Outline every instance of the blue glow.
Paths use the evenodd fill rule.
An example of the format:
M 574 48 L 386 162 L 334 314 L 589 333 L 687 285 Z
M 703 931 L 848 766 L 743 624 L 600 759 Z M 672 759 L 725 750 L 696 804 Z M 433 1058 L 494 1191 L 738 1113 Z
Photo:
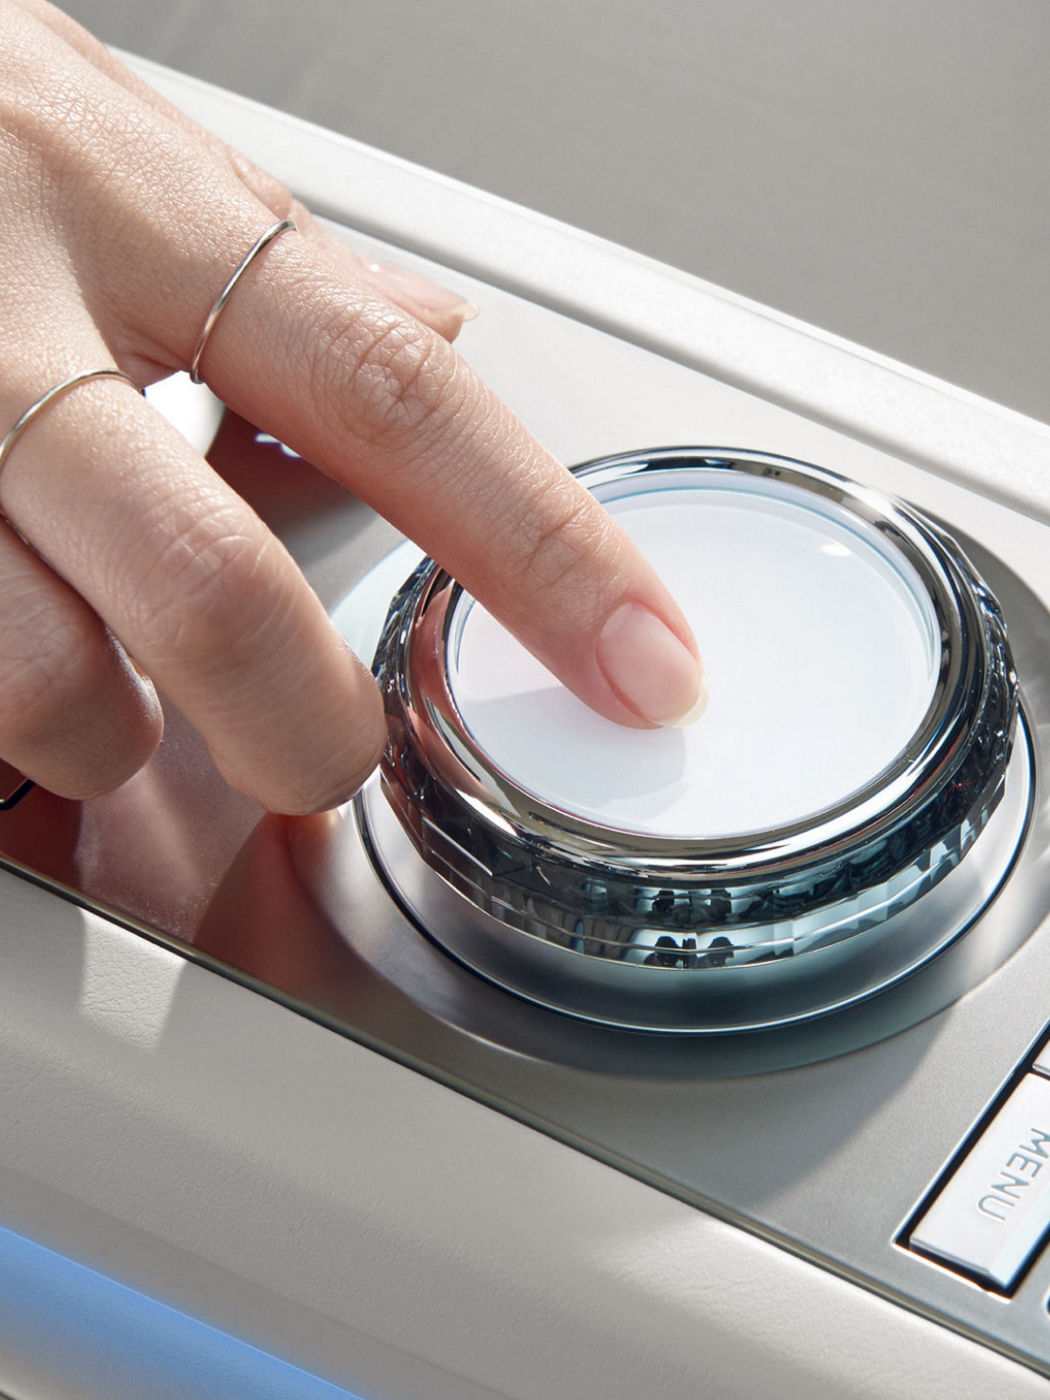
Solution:
M 363 1400 L 339 1387 L 7 1229 L 0 1227 L 0 1340 L 4 1377 L 25 1374 L 38 1382 L 66 1388 L 80 1400 Z

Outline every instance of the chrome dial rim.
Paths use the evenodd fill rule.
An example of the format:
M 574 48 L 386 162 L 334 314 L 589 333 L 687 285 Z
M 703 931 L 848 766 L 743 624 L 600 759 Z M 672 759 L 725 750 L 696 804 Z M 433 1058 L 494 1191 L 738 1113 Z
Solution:
M 581 479 L 601 498 L 651 489 L 695 474 L 825 500 L 875 529 L 923 580 L 940 630 L 941 663 L 929 708 L 904 751 L 850 800 L 784 827 L 723 839 L 656 838 L 611 828 L 556 808 L 516 784 L 476 743 L 457 706 L 447 666 L 461 590 L 430 560 L 423 563 L 394 600 L 375 661 L 391 727 L 381 786 L 415 852 L 443 884 L 520 938 L 522 967 L 543 943 L 565 957 L 565 977 L 588 984 L 582 1000 L 558 994 L 559 1008 L 594 1016 L 594 973 L 628 976 L 679 973 L 674 1000 L 680 1002 L 683 973 L 702 1000 L 712 974 L 788 959 L 811 956 L 838 944 L 840 959 L 869 930 L 894 921 L 956 869 L 978 842 L 1001 800 L 1017 717 L 1017 688 L 1001 613 L 988 590 L 951 539 L 915 510 L 820 468 L 765 454 L 673 448 L 609 459 L 580 468 Z M 500 970 L 478 968 L 524 993 L 547 1001 L 499 956 Z M 454 932 L 430 929 L 439 940 L 477 967 L 477 947 L 466 958 Z M 900 971 L 880 970 L 880 985 Z M 416 917 L 428 923 L 425 897 Z M 704 1017 L 686 1013 L 693 1030 Z M 648 1012 L 640 1024 L 664 1020 Z

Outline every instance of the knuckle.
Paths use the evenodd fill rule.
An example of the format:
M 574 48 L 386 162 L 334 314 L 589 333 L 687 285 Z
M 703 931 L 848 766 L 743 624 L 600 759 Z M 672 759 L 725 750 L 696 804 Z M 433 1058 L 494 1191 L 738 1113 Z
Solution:
M 136 600 L 131 625 L 136 647 L 154 664 L 170 661 L 196 670 L 234 661 L 264 625 L 269 614 L 267 590 L 259 583 L 273 537 L 259 535 L 230 513 L 208 513 L 186 521 L 166 539 L 146 570 L 133 568 Z
M 557 493 L 549 492 L 542 513 L 521 536 L 521 580 L 531 592 L 548 594 L 560 590 L 579 572 L 593 552 L 603 527 L 601 515 L 594 510 L 592 500 L 570 480 Z
M 321 402 L 332 405 L 341 418 L 338 428 L 372 449 L 398 449 L 425 439 L 434 442 L 446 431 L 455 413 L 459 395 L 455 392 L 456 362 L 449 346 L 428 328 L 403 315 L 385 310 L 370 312 L 335 330 L 328 342 L 315 380 L 321 387 Z

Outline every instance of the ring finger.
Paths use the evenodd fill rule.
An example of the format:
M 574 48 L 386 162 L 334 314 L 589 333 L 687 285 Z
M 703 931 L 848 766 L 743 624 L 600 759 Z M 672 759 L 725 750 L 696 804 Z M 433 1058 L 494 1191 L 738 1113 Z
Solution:
M 113 772 L 131 772 L 157 737 L 154 714 L 146 743 L 128 723 L 129 698 L 121 698 L 115 679 L 84 686 L 84 671 L 100 663 L 103 616 L 126 650 L 205 737 L 221 770 L 233 784 L 273 809 L 294 812 L 335 805 L 359 785 L 378 757 L 384 731 L 378 694 L 365 668 L 347 651 L 291 559 L 247 505 L 223 483 L 164 419 L 124 385 L 110 380 L 86 384 L 55 404 L 20 438 L 0 477 L 0 506 L 18 530 L 66 579 L 46 578 L 47 568 L 8 532 L 8 569 L 32 572 L 29 586 L 40 610 L 53 609 L 52 635 L 47 674 L 57 678 L 55 695 L 86 695 L 64 738 L 64 725 L 37 723 L 37 749 L 48 757 L 32 761 L 29 774 L 54 787 L 46 775 L 69 764 L 74 722 L 84 709 L 96 716 L 94 748 L 113 748 Z M 1 750 L 13 763 L 32 750 L 33 736 Z M 26 654 L 31 619 L 9 643 L 13 655 Z
M 114 787 L 141 767 L 159 741 L 162 724 L 157 697 L 149 681 L 137 673 L 118 644 L 89 606 L 4 524 L 0 523 L 0 595 L 4 600 L 0 624 L 0 755 L 23 773 L 60 795 L 84 799 Z

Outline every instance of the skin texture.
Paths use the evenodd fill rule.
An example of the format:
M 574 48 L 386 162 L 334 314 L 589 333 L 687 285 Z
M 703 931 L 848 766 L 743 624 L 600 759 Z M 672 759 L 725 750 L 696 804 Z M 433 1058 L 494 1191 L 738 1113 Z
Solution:
M 225 402 L 368 502 L 436 557 L 584 701 L 623 725 L 675 722 L 694 707 L 702 687 L 695 643 L 678 608 L 626 537 L 457 356 L 450 343 L 474 310 L 448 291 L 364 261 L 324 233 L 279 183 L 176 112 L 62 13 L 36 0 L 0 0 L 0 185 L 6 197 L 0 236 L 0 332 L 10 348 L 0 365 L 0 435 L 49 387 L 79 370 L 118 366 L 140 387 L 187 366 L 209 308 L 241 257 L 276 218 L 292 217 L 300 230 L 280 237 L 251 265 L 214 328 L 200 365 L 202 376 Z M 170 697 L 197 728 L 228 781 L 269 808 L 290 813 L 321 810 L 349 797 L 375 764 L 385 736 L 378 694 L 366 668 L 349 653 L 288 555 L 249 508 L 131 387 L 111 378 L 83 385 L 55 404 L 20 436 L 0 476 L 0 756 L 57 793 L 80 798 L 116 787 L 144 763 L 161 737 L 158 690 Z

